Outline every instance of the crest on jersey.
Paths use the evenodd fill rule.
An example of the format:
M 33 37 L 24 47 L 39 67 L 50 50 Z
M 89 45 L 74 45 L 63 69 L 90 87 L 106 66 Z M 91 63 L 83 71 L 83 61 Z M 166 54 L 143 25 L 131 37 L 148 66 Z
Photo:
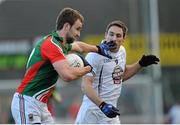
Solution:
M 116 65 L 118 65 L 118 59 L 115 60 Z
M 115 67 L 113 71 L 112 76 L 112 77 L 114 84 L 121 84 L 123 76 L 123 69 L 118 65 L 116 66 Z

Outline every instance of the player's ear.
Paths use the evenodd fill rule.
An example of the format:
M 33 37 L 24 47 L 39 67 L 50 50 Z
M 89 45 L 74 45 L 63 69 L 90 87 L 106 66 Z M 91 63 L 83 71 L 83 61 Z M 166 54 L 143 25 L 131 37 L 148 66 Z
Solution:
M 68 23 L 65 23 L 64 25 L 64 29 L 67 31 L 69 31 L 71 27 L 72 26 Z
M 107 36 L 107 32 L 105 32 L 105 40 Z

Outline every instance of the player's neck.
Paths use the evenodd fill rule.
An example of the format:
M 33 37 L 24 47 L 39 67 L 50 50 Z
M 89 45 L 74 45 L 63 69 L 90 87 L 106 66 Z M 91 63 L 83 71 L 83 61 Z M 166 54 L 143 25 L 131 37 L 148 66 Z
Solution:
M 58 35 L 58 36 L 63 38 L 63 42 L 66 43 L 66 40 L 67 42 L 65 35 L 66 37 L 66 33 L 62 30 L 58 30 L 60 31 L 56 31 Z

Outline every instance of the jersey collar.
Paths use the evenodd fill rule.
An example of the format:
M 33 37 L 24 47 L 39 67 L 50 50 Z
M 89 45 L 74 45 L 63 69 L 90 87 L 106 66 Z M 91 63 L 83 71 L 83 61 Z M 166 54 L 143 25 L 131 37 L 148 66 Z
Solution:
M 58 35 L 55 30 L 54 32 L 53 30 L 52 35 L 57 41 L 63 42 L 63 38 L 58 36 Z
M 52 36 L 54 37 L 57 42 L 59 42 L 61 46 L 63 47 L 63 51 L 64 51 L 64 53 L 68 53 L 66 51 L 70 51 L 72 47 L 72 45 L 68 43 L 63 42 L 63 38 L 62 37 L 59 37 L 58 33 L 56 31 L 52 31 L 51 35 L 52 34 Z M 66 49 L 64 50 L 64 49 Z M 65 50 L 67 50 L 65 51 Z

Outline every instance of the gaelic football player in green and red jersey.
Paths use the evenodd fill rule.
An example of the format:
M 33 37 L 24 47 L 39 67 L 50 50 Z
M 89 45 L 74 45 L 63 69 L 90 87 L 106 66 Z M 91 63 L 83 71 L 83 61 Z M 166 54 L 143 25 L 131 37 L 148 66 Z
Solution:
M 78 11 L 71 8 L 64 8 L 60 13 L 57 18 L 56 25 L 56 30 L 43 38 L 36 46 L 32 51 L 29 57 L 26 68 L 26 72 L 19 87 L 17 89 L 12 101 L 11 108 L 12 114 L 16 124 L 34 124 L 38 123 L 41 124 L 46 124 L 55 123 L 47 107 L 47 102 L 51 94 L 59 75 L 62 80 L 66 81 L 70 81 L 79 78 L 92 70 L 92 67 L 86 63 L 85 67 L 78 68 L 76 67 L 70 67 L 65 57 L 70 51 L 76 51 L 81 53 L 88 52 L 96 52 L 102 55 L 111 58 L 108 54 L 108 45 L 103 43 L 97 46 L 91 45 L 81 42 L 76 41 L 79 36 L 80 38 L 80 32 L 82 28 L 83 22 L 84 20 L 82 15 Z

